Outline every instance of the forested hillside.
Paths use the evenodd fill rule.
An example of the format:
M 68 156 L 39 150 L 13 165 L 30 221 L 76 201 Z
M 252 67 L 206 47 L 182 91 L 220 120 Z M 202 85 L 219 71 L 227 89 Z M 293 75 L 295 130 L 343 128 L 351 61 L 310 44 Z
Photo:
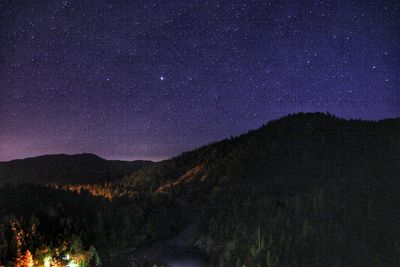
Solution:
M 44 246 L 53 259 L 60 259 L 67 254 L 87 256 L 82 263 L 102 261 L 104 266 L 126 266 L 133 261 L 136 248 L 173 236 L 187 225 L 194 224 L 200 226 L 193 228 L 194 241 L 190 246 L 204 255 L 211 266 L 396 266 L 400 259 L 400 160 L 400 119 L 395 119 L 376 122 L 338 119 L 328 114 L 317 113 L 288 115 L 240 136 L 205 146 L 171 159 L 147 167 L 116 183 L 89 185 L 78 193 L 65 190 L 24 185 L 3 187 L 0 192 L 2 205 L 0 209 L 0 263 L 22 261 L 27 250 L 40 261 Z M 84 190 L 93 187 L 108 198 L 93 196 Z M 24 242 L 17 242 L 19 236 L 24 236 Z M 81 246 L 76 250 L 77 238 Z
M 179 200 L 183 209 L 188 210 L 202 221 L 202 230 L 196 245 L 208 255 L 213 266 L 258 266 L 394 266 L 399 262 L 400 236 L 400 196 L 400 120 L 396 119 L 377 122 L 338 119 L 329 114 L 313 113 L 287 116 L 241 136 L 206 146 L 143 170 L 124 180 L 122 184 L 134 191 L 157 192 L 161 194 L 174 194 Z
M 59 190 L 38 185 L 24 184 L 14 185 L 6 184 L 0 188 L 0 265 L 25 267 L 40 266 L 50 267 L 77 266 L 128 266 L 126 254 L 141 245 L 147 244 L 166 237 L 184 227 L 183 221 L 179 207 L 166 196 L 143 195 L 133 198 L 115 198 L 111 201 L 102 197 L 95 197 L 83 190 L 80 194 L 66 190 Z M 34 265 L 29 264 L 34 261 Z

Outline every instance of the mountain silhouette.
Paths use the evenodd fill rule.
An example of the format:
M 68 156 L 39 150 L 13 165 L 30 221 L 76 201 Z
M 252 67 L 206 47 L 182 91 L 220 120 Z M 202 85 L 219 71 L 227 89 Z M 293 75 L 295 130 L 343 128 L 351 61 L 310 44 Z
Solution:
M 150 161 L 129 161 L 107 160 L 93 154 L 83 153 L 85 154 L 68 155 L 64 154 L 50 155 L 46 155 L 18 160 L 14 160 L 6 162 L 0 162 L 0 183 L 10 182 L 13 183 L 19 183 L 24 182 L 42 184 L 52 183 L 63 184 L 88 183 L 96 183 L 108 181 L 114 181 L 126 175 L 130 175 L 141 168 L 153 163 Z
M 321 113 L 297 113 L 268 123 L 260 128 L 234 138 L 230 138 L 189 151 L 171 159 L 154 164 L 139 171 L 123 181 L 141 191 L 163 192 L 173 188 L 185 187 L 186 184 L 195 184 L 199 186 L 247 182 L 267 183 L 278 188 L 286 189 L 309 184 L 313 186 L 320 184 L 345 182 L 354 183 L 363 183 L 362 179 L 354 177 L 366 173 L 370 176 L 375 173 L 388 171 L 394 172 L 399 170 L 400 128 L 400 119 L 390 119 L 379 121 L 345 120 L 337 118 L 333 115 Z M 376 177 L 379 181 L 383 181 L 384 177 Z M 195 186 L 188 188 L 196 190 Z

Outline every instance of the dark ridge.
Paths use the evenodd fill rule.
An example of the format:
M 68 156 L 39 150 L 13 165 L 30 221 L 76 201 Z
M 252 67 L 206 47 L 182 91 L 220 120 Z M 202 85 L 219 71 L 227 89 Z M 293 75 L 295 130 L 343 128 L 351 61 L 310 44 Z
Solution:
M 146 166 L 148 166 L 153 163 L 149 161 L 128 161 L 106 160 L 96 155 L 87 153 L 71 155 L 62 154 L 46 155 L 18 160 L 14 160 L 6 162 L 0 162 L 0 183 L 4 183 L 8 182 L 15 183 L 20 183 L 24 182 L 42 184 L 52 183 L 63 184 L 92 183 L 111 181 L 116 181 L 124 176 L 129 175 Z
M 366 154 L 356 155 L 370 157 L 373 152 L 377 153 L 384 152 L 385 147 L 389 147 L 388 151 L 393 152 L 393 147 L 400 148 L 400 118 L 395 118 L 378 121 L 348 120 L 336 117 L 328 113 L 297 113 L 288 115 L 277 120 L 272 121 L 255 130 L 251 130 L 244 134 L 217 142 L 209 144 L 164 161 L 156 163 L 136 173 L 129 178 L 122 180 L 127 184 L 138 186 L 142 189 L 151 187 L 154 191 L 165 182 L 172 182 L 197 166 L 203 166 L 201 173 L 209 178 L 218 179 L 225 176 L 237 176 L 241 172 L 243 176 L 267 174 L 279 167 L 272 163 L 282 162 L 287 164 L 286 171 L 293 169 L 293 164 L 304 163 L 304 167 L 316 175 L 315 166 L 317 162 L 331 164 L 336 157 L 338 162 L 346 166 L 355 160 L 351 155 L 356 151 L 347 151 L 352 148 Z M 317 160 L 308 162 L 304 158 L 314 156 Z M 234 175 L 229 174 L 234 171 Z M 291 160 L 295 162 L 286 162 Z

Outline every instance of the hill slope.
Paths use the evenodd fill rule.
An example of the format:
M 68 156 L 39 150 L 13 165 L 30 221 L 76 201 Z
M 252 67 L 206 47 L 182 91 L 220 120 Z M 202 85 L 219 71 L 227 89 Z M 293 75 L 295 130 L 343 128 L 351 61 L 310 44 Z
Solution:
M 151 192 L 156 195 L 164 194 L 172 195 L 188 218 L 188 223 L 198 220 L 202 226 L 194 245 L 209 256 L 212 266 L 238 266 L 244 262 L 248 266 L 345 266 L 392 266 L 399 260 L 400 242 L 400 196 L 400 119 L 393 119 L 376 122 L 338 119 L 328 114 L 316 113 L 306 114 L 300 113 L 282 118 L 241 136 L 208 145 L 144 169 L 121 182 L 120 186 L 136 191 Z
M 60 154 L 58 155 L 47 155 L 19 160 L 14 160 L 7 162 L 0 162 L 0 183 L 11 182 L 15 183 L 26 182 L 42 184 L 51 183 L 67 184 L 84 183 L 93 183 L 107 181 L 113 181 L 123 177 L 125 175 L 129 175 L 140 169 L 153 163 L 149 161 L 134 161 L 130 162 L 126 161 L 106 160 L 93 154 L 84 154 L 70 155 Z
M 160 192 L 187 184 L 194 183 L 198 185 L 215 185 L 219 183 L 248 180 L 263 178 L 263 180 L 269 179 L 282 186 L 294 187 L 298 184 L 311 183 L 312 185 L 329 181 L 324 176 L 335 177 L 335 181 L 342 174 L 348 175 L 348 171 L 356 173 L 379 167 L 393 171 L 399 171 L 400 127 L 400 119 L 390 119 L 377 122 L 369 121 L 339 119 L 329 114 L 317 113 L 301 113 L 287 116 L 267 124 L 260 128 L 237 137 L 210 144 L 168 160 L 157 163 L 136 173 L 122 182 L 140 191 Z M 375 171 L 385 171 L 380 168 Z M 306 179 L 303 174 L 308 174 Z

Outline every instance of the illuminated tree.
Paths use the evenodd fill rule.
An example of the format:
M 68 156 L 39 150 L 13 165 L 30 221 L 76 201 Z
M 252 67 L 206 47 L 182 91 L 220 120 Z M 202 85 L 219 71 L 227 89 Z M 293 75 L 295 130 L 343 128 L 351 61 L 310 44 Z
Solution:
M 34 263 L 32 255 L 30 251 L 28 249 L 24 254 L 22 258 L 22 266 L 25 267 L 33 267 L 34 265 Z

